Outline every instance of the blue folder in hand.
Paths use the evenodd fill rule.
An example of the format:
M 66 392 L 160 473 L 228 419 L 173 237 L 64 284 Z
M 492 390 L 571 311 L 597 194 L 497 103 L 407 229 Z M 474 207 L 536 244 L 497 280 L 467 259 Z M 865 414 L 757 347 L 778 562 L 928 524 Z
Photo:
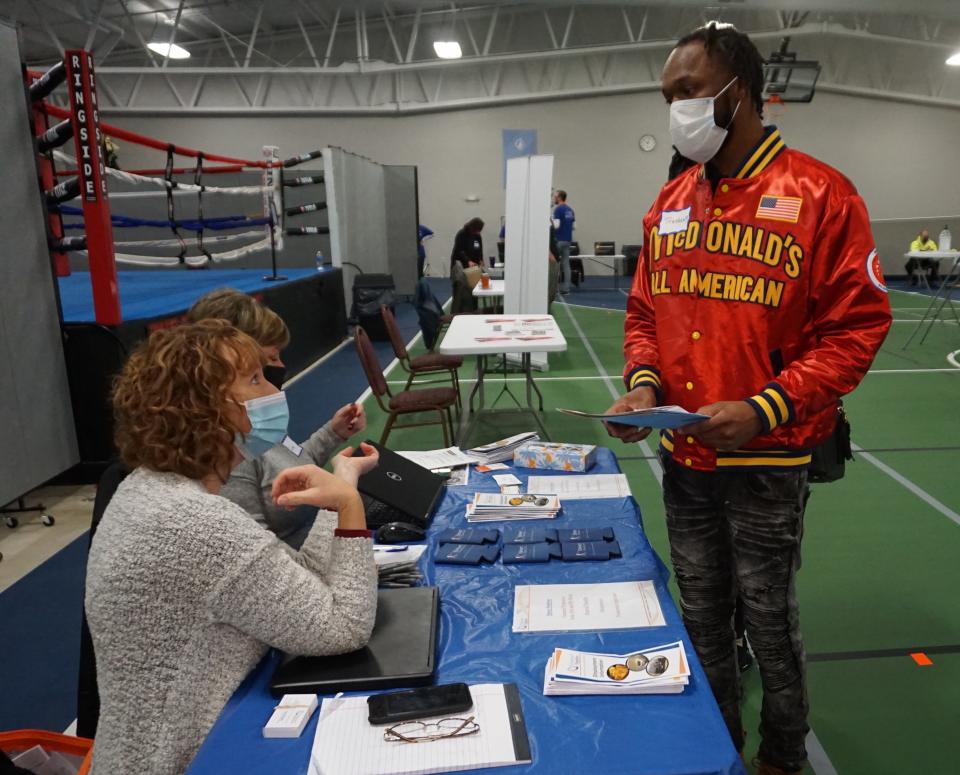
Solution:
M 687 425 L 709 419 L 707 415 L 689 412 L 678 406 L 660 406 L 651 408 L 615 414 L 592 413 L 560 408 L 560 412 L 574 416 L 601 420 L 608 423 L 660 429 L 674 429 Z

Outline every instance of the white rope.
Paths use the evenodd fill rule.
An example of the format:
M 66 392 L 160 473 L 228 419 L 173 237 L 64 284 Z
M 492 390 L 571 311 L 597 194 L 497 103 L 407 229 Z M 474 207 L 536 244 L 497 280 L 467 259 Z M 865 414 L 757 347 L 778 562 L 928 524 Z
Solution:
M 114 258 L 117 263 L 145 266 L 175 266 L 180 265 L 179 257 L 154 256 L 120 253 L 115 253 Z M 259 251 L 270 248 L 270 240 L 269 238 L 229 251 L 212 254 L 215 263 L 223 261 L 233 261 Z M 200 266 L 208 263 L 207 256 L 190 256 L 185 258 L 185 263 L 192 266 Z M 76 254 L 88 259 L 88 251 L 77 251 Z
M 113 246 L 123 248 L 156 248 L 179 247 L 180 241 L 174 238 L 169 239 L 124 241 L 115 241 Z M 221 245 L 251 238 L 258 238 L 262 236 L 264 229 L 262 228 L 255 231 L 249 231 L 213 237 L 204 236 L 204 245 L 207 247 Z M 195 241 L 191 241 L 190 237 L 183 237 L 187 244 L 195 246 Z
M 105 170 L 108 176 L 134 185 L 141 184 L 147 184 L 158 187 L 160 191 L 146 192 L 119 192 L 110 194 L 110 198 L 139 198 L 166 194 L 167 184 L 165 178 L 144 176 L 115 169 L 107 166 Z M 272 192 L 272 187 L 266 186 L 239 186 L 231 187 L 199 186 L 187 183 L 175 183 L 174 192 L 197 193 L 202 189 L 204 193 L 211 193 L 229 195 L 259 195 L 265 192 Z M 76 168 L 76 160 L 61 151 L 54 151 L 55 159 Z

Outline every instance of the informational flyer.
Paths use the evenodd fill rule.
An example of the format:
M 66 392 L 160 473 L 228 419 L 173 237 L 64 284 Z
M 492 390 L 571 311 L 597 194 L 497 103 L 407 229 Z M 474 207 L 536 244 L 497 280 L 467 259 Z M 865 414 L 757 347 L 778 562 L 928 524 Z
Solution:
M 648 580 L 639 581 L 587 584 L 551 585 L 518 585 L 515 589 L 513 632 L 574 631 L 593 631 L 665 626 L 665 621 L 653 582 Z

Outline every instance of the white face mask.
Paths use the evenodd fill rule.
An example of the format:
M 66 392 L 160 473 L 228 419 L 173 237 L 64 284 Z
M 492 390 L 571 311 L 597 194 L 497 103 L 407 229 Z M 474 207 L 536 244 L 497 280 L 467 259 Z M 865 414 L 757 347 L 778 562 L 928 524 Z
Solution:
M 681 155 L 698 163 L 705 163 L 716 155 L 728 133 L 728 127 L 732 122 L 740 106 L 739 100 L 727 128 L 716 126 L 714 115 L 714 106 L 716 99 L 726 91 L 738 78 L 734 77 L 715 97 L 674 100 L 670 106 L 670 131 L 672 142 Z

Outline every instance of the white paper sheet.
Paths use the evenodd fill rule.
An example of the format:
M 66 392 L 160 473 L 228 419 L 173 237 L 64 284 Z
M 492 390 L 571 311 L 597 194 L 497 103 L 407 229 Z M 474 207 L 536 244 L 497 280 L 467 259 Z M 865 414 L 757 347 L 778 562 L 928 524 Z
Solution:
M 625 474 L 570 474 L 563 476 L 529 476 L 527 487 L 529 492 L 558 494 L 563 501 L 583 499 L 616 498 L 630 497 L 632 494 Z
M 480 458 L 465 453 L 456 446 L 442 449 L 419 451 L 398 451 L 397 454 L 423 467 L 431 470 L 456 467 L 478 462 Z
M 368 721 L 367 697 L 325 698 L 322 703 L 311 755 L 310 775 L 413 775 L 459 771 L 485 767 L 504 766 L 518 763 L 514 750 L 507 704 L 503 684 L 480 684 L 469 687 L 475 707 L 458 715 L 465 718 L 473 715 L 480 728 L 478 734 L 420 744 L 388 742 L 382 738 L 386 726 L 371 726 Z
M 513 632 L 571 631 L 589 631 L 664 626 L 665 622 L 653 581 L 638 581 L 589 584 L 550 585 L 518 585 L 515 589 Z

